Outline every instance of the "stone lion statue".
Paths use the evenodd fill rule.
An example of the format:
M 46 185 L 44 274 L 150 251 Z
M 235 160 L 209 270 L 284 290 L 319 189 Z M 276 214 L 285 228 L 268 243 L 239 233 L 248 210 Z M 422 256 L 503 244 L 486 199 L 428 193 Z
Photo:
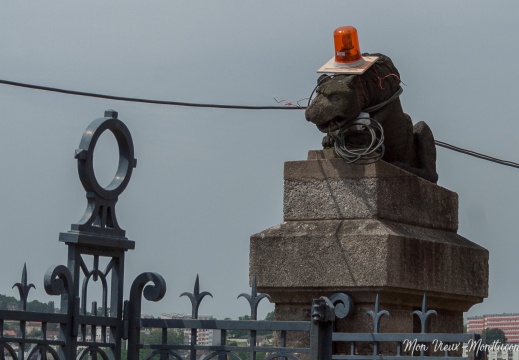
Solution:
M 382 159 L 431 182 L 436 183 L 438 179 L 436 168 L 436 149 L 432 132 L 425 122 L 419 122 L 413 126 L 411 119 L 408 115 L 404 113 L 397 93 L 401 91 L 399 74 L 389 57 L 380 54 L 363 54 L 380 57 L 363 75 L 339 75 L 331 76 L 323 75 L 319 78 L 316 90 L 316 96 L 305 111 L 306 120 L 313 122 L 321 131 L 329 134 L 323 138 L 323 147 L 332 147 L 334 142 L 333 134 L 353 120 L 357 119 L 362 111 L 369 112 L 370 116 L 382 125 L 384 132 L 384 143 L 385 151 Z M 380 104 L 384 105 L 376 110 L 366 111 Z

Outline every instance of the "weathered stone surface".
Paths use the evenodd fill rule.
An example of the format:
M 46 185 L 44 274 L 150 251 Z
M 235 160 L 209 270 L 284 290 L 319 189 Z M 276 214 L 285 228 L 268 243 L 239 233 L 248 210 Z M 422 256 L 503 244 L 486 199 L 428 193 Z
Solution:
M 476 302 L 481 302 L 488 294 L 488 270 L 485 266 L 488 262 L 488 251 L 455 233 L 393 222 L 371 219 L 352 220 L 290 221 L 271 228 L 251 237 L 250 274 L 256 274 L 259 288 L 272 295 L 280 290 L 281 294 L 275 296 L 284 302 L 283 293 L 292 298 L 293 293 L 302 292 L 312 289 L 316 296 L 320 290 L 328 292 L 345 291 L 350 292 L 360 288 L 377 288 L 384 291 L 400 293 L 402 289 L 422 297 L 424 290 L 428 293 L 447 293 L 453 303 L 457 301 L 456 310 L 465 311 Z
M 411 316 L 413 310 L 421 309 L 423 294 L 427 294 L 428 306 L 439 313 L 430 322 L 430 332 L 462 332 L 463 313 L 488 296 L 488 251 L 457 234 L 457 194 L 382 161 L 368 165 L 353 165 L 336 158 L 331 150 L 309 152 L 309 161 L 286 162 L 285 169 L 284 222 L 252 236 L 250 244 L 250 275 L 257 277 L 258 290 L 269 294 L 276 305 L 275 318 L 289 320 L 309 320 L 312 299 L 340 292 L 349 292 L 355 303 L 355 311 L 351 317 L 337 322 L 338 331 L 371 332 L 374 328 L 365 311 L 373 310 L 376 294 L 380 297 L 381 308 L 389 311 L 391 315 L 381 321 L 381 332 L 417 332 L 418 321 Z M 293 346 L 303 346 L 307 343 L 304 337 L 291 337 Z
M 376 218 L 402 222 L 427 227 L 456 231 L 458 227 L 458 201 L 457 194 L 383 161 L 368 165 L 349 164 L 338 158 L 333 159 L 285 162 L 284 221 L 310 220 Z M 316 157 L 311 151 L 309 158 Z

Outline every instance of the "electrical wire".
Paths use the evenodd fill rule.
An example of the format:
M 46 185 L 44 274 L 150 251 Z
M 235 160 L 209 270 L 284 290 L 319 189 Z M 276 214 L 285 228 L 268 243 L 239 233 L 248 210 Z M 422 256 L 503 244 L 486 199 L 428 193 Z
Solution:
M 196 103 L 172 101 L 167 101 L 147 99 L 126 97 L 117 96 L 94 93 L 77 91 L 44 86 L 22 83 L 5 80 L 0 79 L 0 84 L 45 91 L 81 96 L 105 99 L 121 101 L 154 104 L 178 106 L 194 107 L 211 108 L 232 109 L 259 110 L 296 110 L 305 109 L 305 107 L 273 106 L 256 106 L 234 105 L 211 104 L 203 103 Z
M 0 84 L 12 86 L 59 93 L 80 96 L 122 101 L 176 106 L 197 107 L 213 108 L 232 109 L 257 110 L 303 110 L 307 107 L 297 106 L 254 106 L 213 104 L 167 101 L 136 98 L 107 95 L 95 93 L 77 91 L 17 82 L 0 79 Z M 441 141 L 435 140 L 436 145 L 450 150 L 458 152 L 481 159 L 510 167 L 519 168 L 519 164 L 517 163 L 496 158 L 469 150 L 451 145 Z M 310 102 L 318 84 L 314 89 L 309 99 Z
M 373 163 L 381 159 L 384 154 L 385 149 L 384 144 L 384 132 L 382 126 L 374 119 L 369 117 L 369 114 L 361 114 L 361 116 L 340 128 L 337 135 L 333 136 L 335 140 L 334 145 L 336 154 L 349 163 L 364 164 L 362 165 Z
M 486 155 L 469 150 L 451 145 L 447 143 L 441 141 L 435 140 L 435 145 L 446 148 L 450 150 L 462 153 L 471 156 L 502 165 L 508 166 L 516 168 L 519 168 L 519 164 L 514 162 L 504 160 L 496 158 Z

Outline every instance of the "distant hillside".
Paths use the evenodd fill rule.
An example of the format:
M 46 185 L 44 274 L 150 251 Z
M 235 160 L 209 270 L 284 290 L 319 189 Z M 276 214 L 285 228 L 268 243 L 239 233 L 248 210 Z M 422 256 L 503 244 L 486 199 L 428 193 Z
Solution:
M 19 300 L 12 296 L 7 296 L 0 293 L 0 310 L 21 310 L 21 305 Z M 37 300 L 34 300 L 27 303 L 27 311 L 39 312 L 43 312 L 54 313 L 54 302 L 44 303 Z

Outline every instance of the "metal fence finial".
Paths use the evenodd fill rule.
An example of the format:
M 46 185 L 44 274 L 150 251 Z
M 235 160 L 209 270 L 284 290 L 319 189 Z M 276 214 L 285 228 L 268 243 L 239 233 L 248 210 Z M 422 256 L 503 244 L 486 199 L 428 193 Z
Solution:
M 80 180 L 87 194 L 88 205 L 85 213 L 78 223 L 73 225 L 72 230 L 87 232 L 92 232 L 121 237 L 125 235 L 125 231 L 119 226 L 115 212 L 115 206 L 119 196 L 127 186 L 136 164 L 132 137 L 129 130 L 123 122 L 117 118 L 119 114 L 114 110 L 106 110 L 103 117 L 92 122 L 87 128 L 83 134 L 79 147 L 75 152 Z M 99 138 L 106 131 L 112 132 L 117 142 L 119 150 L 119 161 L 116 173 L 110 184 L 105 187 L 100 185 L 95 175 L 93 163 L 95 147 Z
M 374 311 L 370 310 L 366 313 L 371 316 L 373 319 L 374 333 L 378 333 L 379 331 L 381 317 L 385 315 L 389 316 L 389 312 L 386 310 L 380 310 L 379 296 L 377 293 Z
M 30 289 L 32 288 L 36 289 L 35 285 L 31 283 L 32 284 L 27 284 L 27 274 L 26 263 L 24 263 L 24 266 L 22 272 L 21 282 L 14 284 L 12 288 L 17 287 L 19 292 L 20 297 L 21 307 L 23 311 L 26 311 L 27 304 L 27 300 Z
M 427 324 L 428 318 L 432 315 L 437 315 L 437 312 L 434 310 L 427 310 L 427 301 L 426 294 L 424 293 L 422 301 L 422 307 L 421 311 L 417 310 L 413 311 L 412 315 L 416 315 L 419 317 L 421 324 L 421 333 L 426 333 Z
M 251 309 L 251 319 L 253 320 L 257 320 L 257 311 L 259 303 L 262 299 L 267 298 L 271 303 L 271 297 L 267 294 L 257 293 L 257 283 L 256 276 L 254 275 L 252 284 L 251 293 L 250 295 L 245 293 L 241 293 L 237 298 L 244 297 L 249 302 Z
M 192 306 L 192 318 L 197 320 L 198 316 L 198 310 L 201 303 L 204 297 L 208 295 L 208 296 L 212 297 L 214 296 L 210 293 L 205 291 L 201 293 L 200 294 L 199 279 L 199 275 L 197 274 L 195 282 L 194 289 L 193 293 L 184 292 L 179 297 L 186 296 L 190 299 Z

